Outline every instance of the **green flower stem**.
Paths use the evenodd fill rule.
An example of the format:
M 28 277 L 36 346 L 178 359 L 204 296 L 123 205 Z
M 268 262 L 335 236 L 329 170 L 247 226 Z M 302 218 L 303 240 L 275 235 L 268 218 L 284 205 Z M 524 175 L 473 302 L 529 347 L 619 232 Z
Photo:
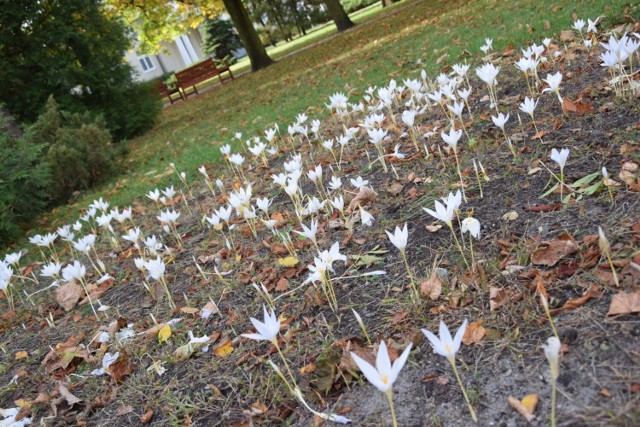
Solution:
M 467 268 L 470 269 L 469 265 L 464 254 L 464 252 L 460 243 L 453 228 L 452 224 L 448 224 L 460 253 Z
M 419 293 L 412 274 L 409 266 L 406 254 L 406 251 L 403 249 L 400 251 L 406 267 L 408 275 L 410 279 L 411 285 L 412 286 L 413 298 L 415 298 L 415 303 L 418 303 L 420 298 Z
M 452 358 L 448 359 L 452 366 L 454 373 L 459 384 L 461 388 L 462 392 L 467 404 L 473 420 L 476 424 L 478 421 L 475 412 L 473 408 L 467 395 L 466 390 L 460 378 L 455 362 L 455 358 Z
M 396 418 L 394 406 L 393 401 L 393 392 L 391 387 L 385 394 L 386 394 L 389 403 L 391 414 L 393 427 L 397 427 L 398 426 Z
M 281 358 L 290 377 L 291 381 L 295 388 L 297 388 L 297 384 L 291 370 L 285 357 L 278 343 L 277 338 L 276 336 L 272 341 L 272 342 L 276 348 Z M 287 385 L 289 385 L 288 382 Z M 291 385 L 290 388 L 292 388 Z

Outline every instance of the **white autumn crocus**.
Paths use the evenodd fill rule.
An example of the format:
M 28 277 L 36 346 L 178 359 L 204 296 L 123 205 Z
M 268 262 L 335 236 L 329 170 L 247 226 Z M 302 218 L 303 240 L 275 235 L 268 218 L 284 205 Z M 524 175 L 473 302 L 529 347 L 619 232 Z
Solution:
M 227 144 L 220 147 L 220 151 L 223 156 L 229 156 L 231 152 L 231 146 L 228 144 Z
M 561 347 L 561 341 L 555 336 L 548 338 L 547 343 L 542 345 L 545 355 L 550 365 L 552 389 L 551 406 L 551 425 L 555 427 L 556 425 L 556 418 L 555 414 L 557 387 L 557 380 L 559 376 L 559 363 Z
M 176 222 L 180 215 L 180 213 L 174 210 L 170 210 L 166 210 L 161 212 L 157 217 L 157 218 L 161 223 L 166 224 L 173 224 Z
M 481 66 L 476 68 L 476 75 L 485 83 L 490 86 L 495 86 L 497 83 L 496 79 L 501 67 L 497 67 L 490 63 L 486 63 Z
M 361 223 L 366 226 L 372 226 L 374 219 L 373 215 L 368 212 L 361 207 L 360 206 Z
M 495 126 L 499 127 L 500 129 L 504 131 L 504 127 L 506 123 L 509 119 L 509 113 L 505 116 L 503 113 L 499 113 L 497 117 L 495 116 L 491 116 L 493 122 Z
M 245 160 L 245 157 L 238 153 L 236 153 L 228 157 L 230 162 L 238 167 L 242 166 Z
M 563 175 L 563 171 L 568 157 L 570 152 L 570 150 L 566 148 L 561 149 L 563 150 L 558 151 L 558 150 L 554 148 L 551 153 L 550 158 L 552 160 L 558 164 L 560 168 L 561 172 L 561 175 Z
M 467 217 L 461 221 L 461 228 L 463 233 L 468 233 L 474 238 L 479 240 L 481 236 L 481 227 L 480 222 L 476 219 L 472 217 Z
M 303 231 L 292 230 L 296 233 L 310 240 L 317 246 L 316 238 L 317 230 L 318 232 L 318 227 L 317 218 L 316 220 L 312 220 L 310 224 L 310 227 L 308 227 L 302 223 L 300 224 L 303 229 Z
M 407 110 L 402 112 L 402 120 L 405 125 L 409 127 L 413 127 L 414 126 L 415 118 L 417 114 L 417 110 Z
M 441 203 L 439 201 L 435 201 L 435 211 L 423 207 L 422 209 L 429 214 L 435 218 L 445 223 L 449 228 L 453 227 L 452 223 L 455 213 L 455 209 L 451 206 L 447 205 L 446 207 Z
M 376 358 L 376 367 L 373 366 L 353 352 L 349 352 L 352 358 L 360 370 L 368 381 L 387 396 L 390 407 L 393 427 L 397 426 L 393 401 L 393 395 L 392 388 L 393 384 L 397 379 L 399 374 L 406 362 L 412 348 L 412 342 L 408 345 L 400 356 L 392 364 L 390 360 L 387 347 L 384 341 L 381 340 Z
M 457 151 L 457 144 L 462 135 L 462 130 L 455 130 L 452 126 L 448 134 L 443 131 L 442 133 L 441 131 L 441 136 L 445 143 L 446 143 L 455 151 Z
M 339 195 L 339 196 L 334 197 L 334 199 L 330 200 L 331 205 L 337 210 L 342 213 L 344 210 L 344 200 L 343 196 Z
M 86 274 L 86 267 L 78 261 L 74 261 L 73 263 L 66 266 L 62 271 L 62 278 L 65 282 L 69 282 L 73 280 L 77 280 L 82 281 Z
M 10 253 L 5 256 L 5 262 L 6 262 L 11 265 L 17 266 L 22 256 L 22 251 L 17 251 L 19 252 Z
M 128 229 L 127 234 L 123 235 L 122 236 L 123 239 L 129 241 L 134 244 L 137 244 L 138 240 L 139 240 L 141 235 L 141 231 L 139 227 L 136 227 L 132 229 Z
M 258 333 L 252 333 L 242 334 L 241 336 L 254 340 L 264 340 L 269 341 L 275 344 L 276 342 L 276 338 L 280 330 L 280 322 L 272 309 L 269 313 L 265 305 L 264 307 L 263 305 L 264 321 L 262 322 L 254 318 L 249 318 Z
M 43 265 L 40 275 L 40 276 L 45 277 L 54 278 L 58 277 L 62 268 L 62 267 L 61 263 L 57 262 L 50 262 L 50 263 Z
M 577 31 L 582 32 L 583 29 L 585 25 L 585 21 L 581 19 L 579 19 L 573 22 L 572 28 L 576 30 Z
M 332 176 L 329 186 L 330 190 L 334 191 L 339 190 L 342 186 L 342 181 L 339 177 L 333 176 Z
M 173 185 L 169 187 L 168 187 L 163 190 L 162 189 L 162 194 L 168 199 L 172 199 L 176 194 L 176 192 Z
M 468 397 L 466 390 L 459 375 L 456 365 L 455 360 L 456 355 L 461 345 L 463 337 L 467 327 L 467 320 L 465 319 L 453 338 L 444 322 L 440 321 L 439 330 L 440 337 L 438 337 L 426 329 L 422 329 L 422 331 L 429 341 L 435 353 L 436 353 L 446 358 L 450 363 L 460 386 L 472 417 L 473 421 L 477 423 L 477 417 Z
M 389 239 L 394 246 L 401 251 L 404 251 L 407 245 L 408 238 L 408 234 L 407 223 L 405 223 L 402 229 L 396 226 L 393 234 L 385 229 L 385 232 L 389 238 Z
M 522 102 L 519 106 L 520 110 L 529 115 L 532 116 L 532 121 L 533 119 L 533 115 L 535 110 L 537 106 L 538 101 L 533 98 L 525 97 L 524 102 Z
M 467 320 L 465 320 L 456 333 L 454 338 L 452 336 L 444 322 L 440 320 L 439 329 L 439 333 L 440 337 L 438 337 L 428 330 L 422 328 L 422 331 L 429 341 L 435 353 L 445 357 L 450 361 L 453 361 L 460 347 L 467 325 Z
M 155 202 L 158 203 L 160 198 L 160 191 L 157 189 L 153 189 L 155 190 L 150 190 L 146 195 L 146 197 Z
M 559 71 L 554 74 L 547 74 L 547 77 L 543 80 L 548 86 L 547 88 L 543 89 L 542 93 L 551 92 L 556 94 L 560 103 L 562 104 L 562 98 L 559 93 L 559 88 L 563 77 L 562 73 Z
M 154 280 L 159 281 L 163 278 L 165 271 L 165 264 L 159 256 L 155 259 L 151 259 L 144 262 L 144 266 L 148 273 Z
M 594 20 L 588 19 L 587 20 L 587 33 L 598 33 L 597 26 L 600 17 L 599 17 Z
M 353 187 L 354 187 L 359 190 L 363 189 L 365 187 L 369 184 L 369 180 L 365 180 L 360 176 L 359 176 L 355 179 L 351 178 L 350 181 Z
M 332 263 L 338 261 L 347 262 L 347 258 L 344 254 L 340 253 L 340 249 L 339 242 L 334 242 L 329 250 L 325 250 L 319 253 L 319 257 L 325 264 L 327 269 L 333 272 L 333 268 Z
M 394 148 L 394 150 L 391 155 L 392 156 L 399 160 L 405 159 L 406 155 L 400 152 L 400 144 L 396 144 Z
M 268 210 L 271 204 L 271 200 L 267 197 L 263 198 L 257 198 L 256 201 L 257 208 L 268 214 Z
M 386 393 L 391 390 L 393 385 L 406 362 L 412 348 L 411 342 L 399 357 L 392 364 L 390 360 L 387 347 L 385 342 L 381 340 L 376 358 L 376 365 L 375 367 L 354 353 L 350 352 L 352 358 L 368 381 L 382 392 Z

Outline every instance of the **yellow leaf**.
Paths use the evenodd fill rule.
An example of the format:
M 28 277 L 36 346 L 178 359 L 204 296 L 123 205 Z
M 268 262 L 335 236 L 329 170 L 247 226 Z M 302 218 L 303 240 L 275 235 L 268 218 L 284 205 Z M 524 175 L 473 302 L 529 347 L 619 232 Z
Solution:
M 166 341 L 171 335 L 171 329 L 170 325 L 166 324 L 160 328 L 160 329 L 158 333 L 158 339 L 160 343 L 162 343 Z
M 224 357 L 228 355 L 233 352 L 234 348 L 233 347 L 232 342 L 229 338 L 223 342 L 213 349 L 213 353 L 217 356 L 220 357 Z
M 21 408 L 28 405 L 30 403 L 25 400 L 25 399 L 22 398 L 15 401 L 14 402 L 17 406 Z
M 28 353 L 25 351 L 20 351 L 15 354 L 15 360 L 18 360 L 23 359 L 28 357 Z
M 525 396 L 521 401 L 522 404 L 529 413 L 533 414 L 535 410 L 536 406 L 538 402 L 538 396 L 535 394 L 532 394 Z
M 299 263 L 298 259 L 293 256 L 289 256 L 287 257 L 278 259 L 278 265 L 282 266 L 283 267 L 293 267 Z
M 236 262 L 240 262 L 242 258 L 242 256 L 238 254 L 237 254 L 235 258 L 236 260 Z

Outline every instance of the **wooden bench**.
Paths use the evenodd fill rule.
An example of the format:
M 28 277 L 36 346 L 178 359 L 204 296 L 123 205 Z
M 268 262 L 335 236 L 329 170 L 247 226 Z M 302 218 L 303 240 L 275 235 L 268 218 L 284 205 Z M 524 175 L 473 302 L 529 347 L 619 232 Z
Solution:
M 158 89 L 162 97 L 167 97 L 173 105 L 174 100 L 171 96 L 178 93 L 180 99 L 184 100 L 185 99 L 182 92 L 178 86 L 173 87 L 169 87 L 162 81 L 158 81 Z
M 221 84 L 223 84 L 225 80 L 234 79 L 234 78 L 229 66 L 217 67 L 213 59 L 207 57 L 207 59 L 181 71 L 176 72 L 175 75 L 178 82 L 178 85 L 186 98 L 190 93 L 194 93 L 198 95 L 197 84 L 217 76 L 220 80 Z M 227 72 L 230 74 L 226 78 L 221 74 Z M 189 93 L 187 92 L 189 89 L 193 90 Z

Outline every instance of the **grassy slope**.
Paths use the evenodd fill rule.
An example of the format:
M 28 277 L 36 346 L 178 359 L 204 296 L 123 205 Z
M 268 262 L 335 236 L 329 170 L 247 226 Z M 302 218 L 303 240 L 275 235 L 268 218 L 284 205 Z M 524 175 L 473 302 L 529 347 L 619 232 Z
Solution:
M 246 139 L 259 133 L 277 121 L 283 131 L 296 114 L 306 110 L 312 118 L 327 115 L 323 105 L 331 93 L 352 89 L 361 94 L 368 86 L 385 84 L 391 78 L 413 78 L 424 68 L 430 73 L 438 72 L 441 65 L 464 60 L 490 37 L 494 38 L 494 47 L 499 50 L 508 45 L 521 45 L 530 40 L 538 41 L 545 36 L 553 36 L 553 30 L 570 27 L 572 13 L 582 17 L 604 15 L 605 20 L 622 15 L 626 0 L 565 2 L 549 0 L 521 0 L 506 2 L 498 0 L 466 1 L 458 0 L 410 1 L 397 4 L 382 15 L 370 17 L 356 28 L 294 55 L 286 57 L 267 69 L 247 75 L 201 96 L 164 110 L 157 126 L 151 131 L 130 143 L 128 160 L 122 165 L 122 175 L 91 192 L 83 194 L 76 203 L 56 209 L 51 217 L 56 227 L 76 217 L 78 211 L 99 195 L 109 198 L 114 206 L 131 204 L 148 190 L 168 183 L 178 178 L 164 173 L 170 161 L 193 178 L 199 165 L 219 160 L 218 145 L 231 141 L 235 132 L 242 131 Z M 436 60 L 446 54 L 447 58 L 437 65 Z M 546 21 L 552 30 L 544 30 Z

